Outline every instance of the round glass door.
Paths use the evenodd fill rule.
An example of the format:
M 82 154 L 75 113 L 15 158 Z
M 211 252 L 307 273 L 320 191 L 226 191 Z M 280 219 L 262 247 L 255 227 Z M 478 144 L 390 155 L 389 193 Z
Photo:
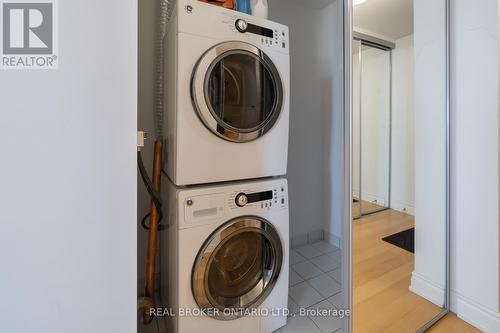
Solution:
M 280 274 L 283 258 L 283 250 L 280 238 L 275 228 L 267 221 L 258 217 L 242 217 L 227 223 L 214 232 L 205 243 L 199 253 L 193 269 L 192 284 L 193 294 L 198 305 L 216 318 L 223 320 L 229 320 L 238 318 L 242 316 L 243 310 L 255 307 L 262 303 L 271 291 Z
M 218 45 L 206 52 L 197 65 L 193 74 L 192 87 L 193 104 L 205 126 L 220 137 L 233 142 L 246 142 L 257 139 L 269 131 L 276 122 L 280 115 L 283 103 L 283 85 L 278 71 L 270 59 L 259 49 L 247 43 L 239 42 L 227 42 Z

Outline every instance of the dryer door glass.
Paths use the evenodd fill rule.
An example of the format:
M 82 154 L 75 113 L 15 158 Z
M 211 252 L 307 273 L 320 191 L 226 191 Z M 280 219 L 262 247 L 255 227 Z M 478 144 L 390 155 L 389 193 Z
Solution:
M 271 60 L 259 49 L 249 44 L 240 42 L 228 42 L 217 46 L 205 54 L 198 64 L 194 74 L 192 84 L 193 102 L 201 119 L 210 130 L 227 140 L 237 142 L 247 142 L 258 138 L 271 129 L 278 119 L 283 105 L 283 86 L 279 73 Z
M 204 309 L 216 309 L 221 310 L 213 316 L 222 319 L 234 319 L 242 316 L 241 310 L 258 306 L 267 296 L 278 278 L 283 259 L 283 251 L 280 238 L 272 225 L 268 222 L 262 219 L 254 217 L 245 217 L 229 222 L 215 232 L 204 245 L 199 255 L 193 271 L 193 293 L 198 304 Z
M 275 111 L 277 95 L 276 84 L 271 73 L 260 59 L 253 54 L 245 52 L 235 52 L 224 56 L 216 62 L 207 79 L 206 96 L 210 108 L 223 124 L 242 132 L 251 132 L 261 128 Z

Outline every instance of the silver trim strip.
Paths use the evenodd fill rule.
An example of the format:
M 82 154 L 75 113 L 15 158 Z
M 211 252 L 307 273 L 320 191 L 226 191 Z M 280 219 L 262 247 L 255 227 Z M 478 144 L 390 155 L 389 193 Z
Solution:
M 352 206 L 353 199 L 352 184 L 352 158 L 351 154 L 352 140 L 352 47 L 353 40 L 352 11 L 352 0 L 343 0 L 344 22 L 343 21 L 344 36 L 343 44 L 344 46 L 344 110 L 343 116 L 344 124 L 344 181 L 343 186 L 345 200 L 343 210 L 344 222 L 342 226 L 342 267 L 342 271 L 343 303 L 351 312 L 353 308 L 352 296 L 353 292 L 352 287 Z M 352 312 L 350 316 L 346 317 L 344 321 L 344 331 L 349 333 L 352 332 Z
M 446 184 L 446 263 L 446 286 L 445 309 L 449 311 L 451 310 L 451 221 L 451 191 L 452 187 L 451 182 L 451 120 L 451 24 L 450 20 L 451 10 L 451 4 L 450 0 L 446 0 L 446 73 Z
M 427 331 L 442 319 L 450 312 L 447 310 L 443 310 L 438 314 L 430 321 L 425 324 L 419 329 L 415 332 L 418 333 L 423 333 Z
M 390 72 L 389 77 L 390 84 L 389 82 L 389 153 L 388 160 L 389 158 L 388 173 L 388 203 L 384 206 L 391 209 L 392 205 L 392 178 L 393 164 L 392 166 L 393 158 L 393 53 L 392 48 L 389 52 L 390 62 L 389 69 Z

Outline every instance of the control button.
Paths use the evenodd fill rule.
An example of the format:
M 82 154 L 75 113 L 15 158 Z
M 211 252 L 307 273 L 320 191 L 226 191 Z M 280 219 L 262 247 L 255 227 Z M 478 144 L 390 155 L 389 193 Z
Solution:
M 272 202 L 269 202 L 269 207 L 272 207 Z
M 284 192 L 284 188 L 282 186 L 281 191 L 282 192 Z
M 192 206 L 194 203 L 192 199 L 188 199 L 186 203 L 188 206 Z
M 237 19 L 235 23 L 236 28 L 239 32 L 244 33 L 246 32 L 248 28 L 248 24 L 245 20 L 241 19 Z
M 248 202 L 248 198 L 246 194 L 242 193 L 241 193 L 237 195 L 235 199 L 235 202 L 237 206 L 242 207 L 246 206 Z
M 281 200 L 281 204 L 285 205 L 283 204 L 285 204 L 285 200 L 283 197 Z

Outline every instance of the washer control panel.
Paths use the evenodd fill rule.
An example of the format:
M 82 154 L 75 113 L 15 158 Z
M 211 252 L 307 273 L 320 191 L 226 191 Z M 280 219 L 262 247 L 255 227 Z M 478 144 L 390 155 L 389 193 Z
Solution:
M 179 228 L 186 228 L 197 225 L 204 225 L 219 221 L 227 220 L 230 216 L 236 216 L 257 214 L 280 213 L 288 210 L 288 187 L 286 179 L 270 179 L 270 180 L 250 182 L 240 182 L 235 184 L 200 187 L 196 189 L 173 189 L 171 184 L 171 197 L 176 197 L 175 203 L 178 207 L 180 220 L 179 224 Z

